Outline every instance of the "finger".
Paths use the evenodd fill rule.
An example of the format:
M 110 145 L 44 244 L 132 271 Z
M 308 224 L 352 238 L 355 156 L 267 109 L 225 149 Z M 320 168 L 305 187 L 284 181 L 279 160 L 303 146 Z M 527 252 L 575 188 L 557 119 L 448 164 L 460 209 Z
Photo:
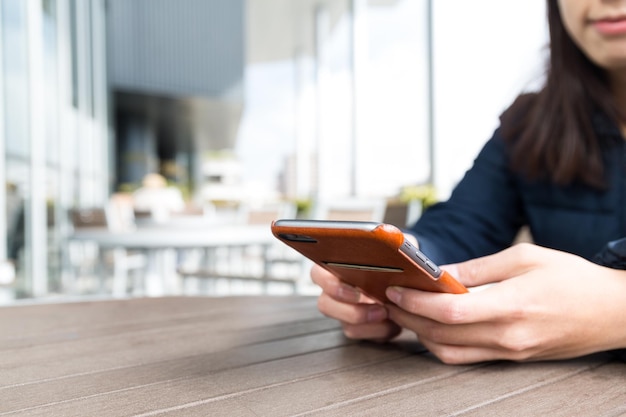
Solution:
M 386 292 L 387 297 L 396 305 L 407 312 L 446 324 L 466 324 L 482 322 L 496 322 L 501 321 L 510 316 L 511 312 L 522 311 L 519 305 L 520 300 L 515 297 L 516 291 L 497 285 L 479 292 L 459 294 L 436 293 L 400 287 L 389 287 Z
M 464 346 L 438 344 L 429 340 L 420 338 L 419 341 L 432 353 L 445 364 L 454 365 L 459 365 L 476 363 L 499 360 L 518 360 L 511 355 L 499 350 L 480 347 Z
M 395 306 L 388 306 L 389 318 L 402 327 L 407 328 L 416 333 L 419 337 L 442 345 L 467 346 L 506 350 L 517 350 L 526 345 L 530 346 L 531 338 L 525 338 L 522 332 L 511 331 L 512 327 L 508 327 L 508 323 L 503 324 L 499 323 L 484 322 L 469 324 L 461 324 L 453 325 L 445 324 L 407 312 Z
M 533 268 L 538 262 L 538 261 L 546 256 L 552 255 L 554 251 L 534 245 L 526 243 L 522 243 L 511 247 L 495 254 L 475 259 L 460 263 L 441 266 L 447 271 L 465 285 L 471 287 L 497 282 L 517 276 Z
M 360 291 L 354 287 L 342 282 L 332 273 L 317 265 L 314 265 L 311 270 L 311 277 L 313 282 L 322 288 L 323 292 L 337 300 L 352 303 L 357 303 L 362 301 L 362 295 Z
M 312 281 L 323 289 L 326 289 L 326 287 L 335 283 L 339 282 L 339 278 L 327 270 L 316 264 L 311 267 L 310 274 Z
M 388 318 L 388 312 L 386 308 L 379 304 L 367 304 L 363 303 L 355 304 L 341 302 L 324 293 L 318 299 L 318 309 L 325 315 L 345 323 L 352 324 L 380 323 Z
M 343 282 L 335 275 L 321 267 L 316 265 L 311 270 L 311 277 L 314 283 L 322 288 L 323 292 L 340 301 L 351 303 L 380 303 L 363 293 L 357 288 Z
M 345 323 L 342 324 L 343 331 L 345 336 L 351 339 L 366 340 L 380 342 L 384 342 L 394 338 L 401 332 L 402 328 L 395 323 L 389 320 L 382 321 L 384 322 L 356 325 Z

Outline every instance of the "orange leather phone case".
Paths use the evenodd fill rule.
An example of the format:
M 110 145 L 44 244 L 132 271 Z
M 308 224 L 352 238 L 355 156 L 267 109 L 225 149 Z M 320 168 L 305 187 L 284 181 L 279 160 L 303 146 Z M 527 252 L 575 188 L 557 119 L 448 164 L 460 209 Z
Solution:
M 431 272 L 427 271 L 423 262 L 418 263 L 406 253 L 420 252 L 406 240 L 403 233 L 395 226 L 380 223 L 306 220 L 279 220 L 272 223 L 271 230 L 276 237 L 316 263 L 333 273 L 345 282 L 361 289 L 364 293 L 381 302 L 390 302 L 385 295 L 386 288 L 390 286 L 398 286 L 436 292 L 464 293 L 468 290 L 447 272 L 439 269 L 431 262 Z M 433 276 L 432 266 L 438 271 L 437 278 Z M 421 252 L 419 258 L 428 260 Z

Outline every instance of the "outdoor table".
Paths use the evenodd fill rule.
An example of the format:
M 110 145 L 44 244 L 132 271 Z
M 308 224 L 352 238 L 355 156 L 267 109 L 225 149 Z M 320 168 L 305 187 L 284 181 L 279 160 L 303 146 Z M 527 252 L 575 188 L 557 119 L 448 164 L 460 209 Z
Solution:
M 227 248 L 253 246 L 268 247 L 278 242 L 272 234 L 269 225 L 252 225 L 230 224 L 222 225 L 199 222 L 194 226 L 188 224 L 182 225 L 178 223 L 143 227 L 128 231 L 114 231 L 104 228 L 84 229 L 74 232 L 69 238 L 70 242 L 83 241 L 94 242 L 102 249 L 122 249 L 126 251 L 140 251 L 146 254 L 147 262 L 144 274 L 145 288 L 146 295 L 154 296 L 175 295 L 179 293 L 178 286 L 178 277 L 176 256 L 177 252 L 192 249 L 200 249 L 209 250 L 222 247 Z M 125 287 L 115 292 L 115 295 L 125 295 Z
M 403 335 L 398 342 L 383 344 L 353 341 L 343 337 L 339 323 L 318 313 L 315 296 L 258 296 L 250 297 L 162 297 L 12 305 L 0 308 L 0 415 L 33 416 L 299 416 L 308 415 L 339 416 L 626 416 L 626 365 L 607 352 L 573 360 L 532 363 L 494 362 L 463 366 L 445 365 L 430 354 L 410 335 Z

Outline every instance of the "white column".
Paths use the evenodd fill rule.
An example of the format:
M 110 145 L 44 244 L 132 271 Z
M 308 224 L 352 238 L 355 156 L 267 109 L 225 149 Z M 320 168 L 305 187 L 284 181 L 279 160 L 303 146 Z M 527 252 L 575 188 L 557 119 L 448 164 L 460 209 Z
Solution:
M 83 1 L 75 1 L 76 41 L 76 68 L 77 90 L 76 95 L 78 99 L 77 104 L 76 135 L 79 154 L 78 166 L 80 175 L 78 179 L 80 206 L 94 206 L 95 200 L 93 182 L 94 161 L 93 142 L 93 127 L 90 107 L 91 91 L 90 84 L 91 62 L 89 58 L 89 49 L 91 45 L 90 16 L 91 2 Z
M 70 7 L 69 0 L 56 0 L 56 19 L 57 25 L 56 29 L 57 43 L 57 99 L 58 135 L 59 139 L 57 152 L 59 164 L 59 187 L 56 218 L 59 219 L 58 232 L 63 237 L 70 235 L 71 227 L 68 216 L 68 210 L 73 206 L 75 182 L 74 167 L 74 159 L 76 142 L 73 118 L 75 117 L 72 102 L 72 71 L 71 32 Z M 67 243 L 63 242 L 61 279 L 63 288 L 69 288 L 73 279 L 68 250 Z
M 325 179 L 325 164 L 326 142 L 325 137 L 327 128 L 324 116 L 324 106 L 326 98 L 325 93 L 325 87 L 329 76 L 327 66 L 327 60 L 325 48 L 330 29 L 330 19 L 328 11 L 322 6 L 318 6 L 315 17 L 315 43 L 316 73 L 315 77 L 316 93 L 316 107 L 315 111 L 316 117 L 316 138 L 315 153 L 316 157 L 314 170 L 316 178 L 313 192 L 315 201 L 324 196 Z
M 75 146 L 73 131 L 71 127 L 72 107 L 72 88 L 71 67 L 72 57 L 71 53 L 70 12 L 69 0 L 56 0 L 56 19 L 57 25 L 56 29 L 57 43 L 57 81 L 58 85 L 57 98 L 58 138 L 59 137 L 57 153 L 60 166 L 59 191 L 59 208 L 65 211 L 72 206 L 73 194 L 73 150 Z
M 435 80 L 434 63 L 434 54 L 433 47 L 434 43 L 433 34 L 433 4 L 432 0 L 427 0 L 425 15 L 427 31 L 426 35 L 427 51 L 428 103 L 428 143 L 429 167 L 427 183 L 432 184 L 438 183 L 435 177 L 436 171 L 435 166 L 436 162 L 435 153 L 435 117 L 434 84 Z
M 5 100 L 4 85 L 5 74 L 4 73 L 4 38 L 0 36 L 0 187 L 2 187 L 0 190 L 0 261 L 7 259 L 7 242 L 6 238 L 7 234 L 6 187 L 6 144 L 4 118 L 4 104 Z M 0 34 L 3 34 L 3 11 L 0 3 Z
M 0 188 L 0 227 L 0 304 L 5 297 L 11 299 L 14 297 L 12 289 L 2 289 L 2 284 L 11 284 L 15 278 L 15 268 L 13 264 L 7 261 L 8 252 L 7 243 L 7 235 L 8 231 L 7 220 L 6 170 L 6 150 L 5 127 L 4 121 L 5 115 L 4 105 L 5 101 L 4 83 L 5 75 L 3 71 L 4 65 L 4 44 L 0 36 Z M 0 34 L 3 30 L 3 19 L 2 8 L 0 5 Z
M 43 10 L 40 1 L 30 1 L 26 2 L 27 14 L 27 26 L 29 101 L 29 115 L 30 163 L 31 167 L 29 199 L 26 208 L 26 232 L 31 244 L 30 258 L 27 263 L 26 278 L 30 280 L 28 287 L 35 297 L 44 295 L 48 292 L 47 259 L 46 182 L 45 171 L 46 167 L 45 130 L 45 111 L 44 102 L 45 92 L 43 56 Z
M 104 0 L 94 0 L 91 9 L 92 33 L 92 41 L 91 45 L 92 53 L 92 79 L 94 86 L 93 93 L 95 134 L 94 135 L 94 161 L 97 168 L 97 176 L 96 180 L 97 190 L 96 201 L 103 203 L 108 200 L 109 180 L 109 171 L 110 151 L 109 147 L 107 78 L 106 65 L 106 29 L 105 24 L 106 14 Z
M 351 47 L 352 93 L 352 144 L 351 142 L 350 193 L 352 196 L 359 194 L 360 188 L 358 183 L 360 167 L 359 159 L 359 143 L 363 141 L 364 137 L 363 132 L 362 113 L 361 108 L 367 99 L 364 93 L 366 86 L 366 71 L 368 59 L 367 18 L 367 0 L 351 0 Z
M 308 198 L 311 194 L 311 155 L 310 136 L 311 128 L 315 123 L 309 123 L 309 119 L 312 113 L 307 105 L 307 91 L 309 84 L 309 80 L 306 74 L 304 56 L 300 51 L 296 51 L 294 55 L 294 75 L 295 109 L 294 114 L 295 156 L 294 168 L 295 172 L 294 197 L 299 198 Z

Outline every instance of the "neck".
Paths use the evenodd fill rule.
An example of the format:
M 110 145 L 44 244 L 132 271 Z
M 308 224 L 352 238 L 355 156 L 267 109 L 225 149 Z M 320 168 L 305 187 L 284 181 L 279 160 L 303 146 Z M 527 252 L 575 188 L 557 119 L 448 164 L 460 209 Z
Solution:
M 611 89 L 618 105 L 619 109 L 626 113 L 626 73 L 618 72 L 620 73 L 612 73 L 610 83 Z

